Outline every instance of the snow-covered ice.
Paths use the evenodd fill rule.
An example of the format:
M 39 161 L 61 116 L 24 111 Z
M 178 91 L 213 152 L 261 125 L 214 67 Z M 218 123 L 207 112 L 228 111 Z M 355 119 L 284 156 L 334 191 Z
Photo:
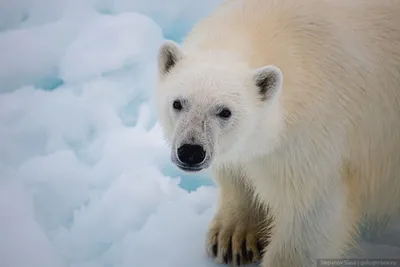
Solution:
M 151 99 L 155 81 L 157 48 L 165 38 L 179 41 L 195 23 L 213 9 L 221 0 L 190 1 L 186 0 L 163 1 L 159 0 L 19 0 L 0 2 L 0 267 L 147 267 L 156 266 L 175 267 L 218 266 L 206 258 L 203 247 L 205 232 L 215 209 L 216 190 L 207 173 L 188 175 L 178 170 L 170 163 L 168 149 L 163 140 L 153 111 Z M 400 256 L 400 230 L 397 223 L 379 239 L 363 244 L 369 255 L 391 257 Z

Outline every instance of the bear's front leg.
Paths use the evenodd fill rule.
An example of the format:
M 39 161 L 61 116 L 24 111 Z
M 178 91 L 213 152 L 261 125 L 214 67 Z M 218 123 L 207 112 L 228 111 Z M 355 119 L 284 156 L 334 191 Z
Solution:
M 263 256 L 262 263 L 262 267 L 306 267 L 317 266 L 317 261 L 325 259 L 340 259 L 343 255 L 343 253 L 353 241 L 354 234 L 356 233 L 358 218 L 357 206 L 349 195 L 349 192 L 343 184 L 338 185 L 333 185 L 327 190 L 320 193 L 318 188 L 311 189 L 306 187 L 303 192 L 292 192 L 289 194 L 282 194 L 282 198 L 272 207 L 275 223 L 271 235 L 271 241 L 266 252 Z
M 214 177 L 219 189 L 219 197 L 217 211 L 209 227 L 206 244 L 206 248 L 208 255 L 218 263 L 230 263 L 237 265 L 251 263 L 260 260 L 262 249 L 266 246 L 269 232 L 268 227 L 269 223 L 265 209 L 263 206 L 256 202 L 253 191 L 251 190 L 244 177 L 242 172 L 237 168 L 226 168 L 222 169 L 214 170 Z

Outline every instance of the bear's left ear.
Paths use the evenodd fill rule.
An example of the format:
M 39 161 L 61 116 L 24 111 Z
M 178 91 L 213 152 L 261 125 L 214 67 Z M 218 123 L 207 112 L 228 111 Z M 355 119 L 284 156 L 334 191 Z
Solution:
M 281 90 L 283 79 L 283 75 L 280 69 L 272 65 L 268 65 L 257 69 L 253 75 L 253 79 L 258 89 L 258 93 L 260 96 L 262 101 L 270 100 Z
M 158 54 L 158 66 L 160 74 L 163 75 L 167 74 L 176 64 L 179 61 L 183 58 L 183 54 L 178 44 L 173 41 L 168 40 L 163 43 L 159 49 Z

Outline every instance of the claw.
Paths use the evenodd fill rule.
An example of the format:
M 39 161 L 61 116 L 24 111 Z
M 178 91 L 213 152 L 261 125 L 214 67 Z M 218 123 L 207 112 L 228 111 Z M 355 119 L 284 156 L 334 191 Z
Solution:
M 216 257 L 218 253 L 218 248 L 217 244 L 214 244 L 212 248 L 213 253 L 214 257 Z
M 236 262 L 237 266 L 240 266 L 240 255 L 238 254 L 236 254 Z
M 263 249 L 263 247 L 260 241 L 257 241 L 256 246 L 257 244 L 257 250 L 258 248 L 260 255 L 262 253 Z
M 252 250 L 248 250 L 248 259 L 250 263 L 253 261 L 253 251 Z
M 242 256 L 245 262 L 249 261 L 248 260 L 248 255 L 246 247 L 246 240 L 243 240 L 242 249 Z
M 232 241 L 229 242 L 228 252 L 227 250 L 227 255 L 228 259 L 232 259 L 232 254 L 233 256 L 232 249 Z

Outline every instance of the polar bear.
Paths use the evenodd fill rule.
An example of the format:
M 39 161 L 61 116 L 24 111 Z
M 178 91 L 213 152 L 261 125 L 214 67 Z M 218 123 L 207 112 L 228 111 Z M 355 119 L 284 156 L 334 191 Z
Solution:
M 219 190 L 217 211 L 209 227 L 205 251 L 217 261 L 238 265 L 261 260 L 261 267 L 315 266 L 319 259 L 341 258 L 356 242 L 362 217 L 367 222 L 378 221 L 399 211 L 400 203 L 400 1 L 384 0 L 231 0 L 225 2 L 211 14 L 196 24 L 181 45 L 168 40 L 160 47 L 158 59 L 158 76 L 156 92 L 157 115 L 167 141 L 171 148 L 171 160 L 177 166 L 188 173 L 210 168 Z

